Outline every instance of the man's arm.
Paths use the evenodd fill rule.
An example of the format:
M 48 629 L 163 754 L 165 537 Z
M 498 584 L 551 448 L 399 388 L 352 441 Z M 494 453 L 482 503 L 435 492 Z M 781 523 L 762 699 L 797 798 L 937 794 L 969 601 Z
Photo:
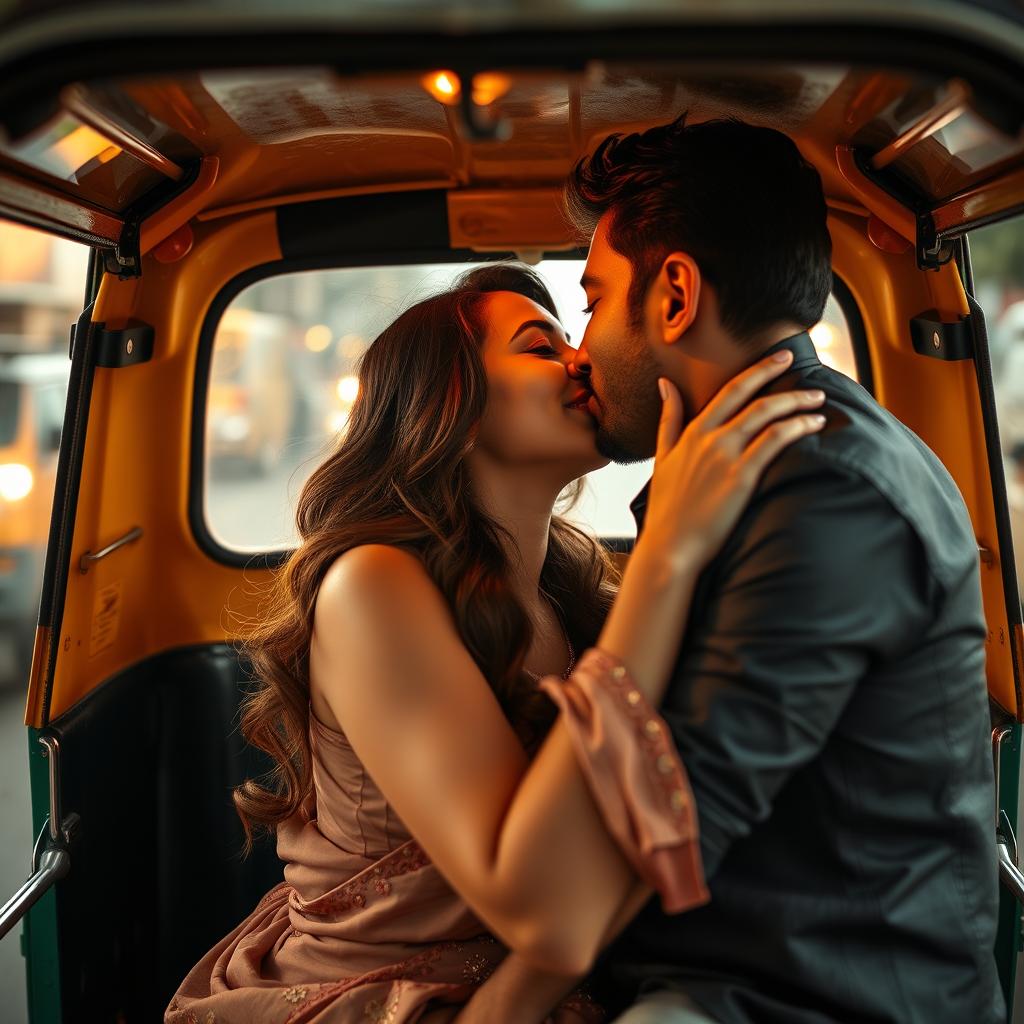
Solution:
M 705 873 L 710 879 L 730 846 L 769 816 L 775 796 L 790 776 L 819 753 L 872 660 L 893 655 L 920 634 L 929 617 L 927 575 L 921 544 L 911 527 L 876 489 L 852 472 L 813 464 L 805 457 L 795 472 L 773 472 L 712 571 L 704 604 L 696 609 L 684 652 L 663 709 L 690 779 L 698 811 Z

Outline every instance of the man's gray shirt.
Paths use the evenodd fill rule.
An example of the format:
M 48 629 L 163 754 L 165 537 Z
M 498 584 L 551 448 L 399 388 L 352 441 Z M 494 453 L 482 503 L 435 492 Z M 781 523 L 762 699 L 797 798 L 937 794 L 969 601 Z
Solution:
M 854 1021 L 983 1024 L 1006 1019 L 993 956 L 998 911 L 993 778 L 985 675 L 985 636 L 976 540 L 961 495 L 937 456 L 854 381 L 820 364 L 808 334 L 779 343 L 795 351 L 794 365 L 769 391 L 819 387 L 826 392 L 827 428 L 790 448 L 770 467 L 742 520 L 698 583 L 682 650 L 662 708 L 690 778 L 700 822 L 702 858 L 712 899 L 706 907 L 669 918 L 653 900 L 609 951 L 600 969 L 628 999 L 641 987 L 679 987 L 724 1024 L 847 1024 Z M 642 523 L 644 493 L 633 505 Z

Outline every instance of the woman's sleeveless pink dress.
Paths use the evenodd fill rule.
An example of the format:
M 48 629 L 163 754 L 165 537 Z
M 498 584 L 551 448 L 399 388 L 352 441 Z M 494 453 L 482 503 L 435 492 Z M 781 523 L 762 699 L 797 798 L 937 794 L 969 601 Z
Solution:
M 451 1006 L 451 1019 L 504 957 L 507 950 L 490 936 L 413 840 L 364 769 L 344 736 L 309 715 L 314 794 L 303 810 L 278 826 L 277 853 L 286 862 L 284 882 L 270 891 L 242 923 L 204 956 L 186 977 L 165 1012 L 165 1024 L 306 1024 L 406 1024 L 441 1006 Z M 600 1008 L 583 993 L 575 993 L 547 1018 L 551 1024 L 593 1024 L 604 1019 Z

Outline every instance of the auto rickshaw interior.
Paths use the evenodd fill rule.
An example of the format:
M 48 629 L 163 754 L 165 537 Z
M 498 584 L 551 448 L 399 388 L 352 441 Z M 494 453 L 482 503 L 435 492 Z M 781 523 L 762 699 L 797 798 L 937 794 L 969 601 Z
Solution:
M 37 1019 L 152 1021 L 187 970 L 282 877 L 270 842 L 245 861 L 229 789 L 267 767 L 237 734 L 237 706 L 248 679 L 237 645 L 245 618 L 259 615 L 259 593 L 286 553 L 232 550 L 210 531 L 204 499 L 208 398 L 213 340 L 232 301 L 244 288 L 275 275 L 324 268 L 456 263 L 515 255 L 532 262 L 578 252 L 559 207 L 560 185 L 575 160 L 610 132 L 643 129 L 687 113 L 692 121 L 729 116 L 788 132 L 822 176 L 834 248 L 835 292 L 850 323 L 860 380 L 943 459 L 963 493 L 975 525 L 989 634 L 987 672 L 995 725 L 1008 727 L 1020 719 L 1021 623 L 981 314 L 973 299 L 965 232 L 1024 208 L 1024 152 L 1019 133 L 1019 99 L 979 90 L 971 80 L 929 70 L 833 63 L 638 59 L 469 69 L 428 66 L 352 74 L 330 67 L 208 70 L 85 80 L 65 86 L 50 106 L 5 114 L 8 139 L 0 148 L 0 214 L 94 246 L 88 306 L 77 324 L 45 582 L 26 709 L 32 752 L 34 827 L 39 834 L 50 812 L 49 769 L 37 739 L 48 734 L 59 739 L 59 798 L 64 814 L 78 815 L 69 875 L 34 908 L 26 929 L 31 1003 Z M 1008 824 L 1016 821 L 1016 771 L 1006 771 L 1000 793 Z M 1008 901 L 1000 950 L 1013 950 L 1019 924 Z M 1019 729 L 1008 729 L 1002 758 L 1019 756 Z M 1009 988 L 1015 959 L 1003 951 L 999 964 Z

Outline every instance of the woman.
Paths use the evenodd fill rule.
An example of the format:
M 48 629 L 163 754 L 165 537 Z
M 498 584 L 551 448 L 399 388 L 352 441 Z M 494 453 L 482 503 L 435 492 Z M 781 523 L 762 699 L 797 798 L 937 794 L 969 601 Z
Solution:
M 272 614 L 248 644 L 263 688 L 245 705 L 242 731 L 278 764 L 272 790 L 248 781 L 234 796 L 251 844 L 253 826 L 275 829 L 286 880 L 190 972 L 166 1012 L 166 1024 L 190 1021 L 582 1022 L 603 1020 L 601 1008 L 573 988 L 600 950 L 657 888 L 667 911 L 678 911 L 706 900 L 685 772 L 654 710 L 673 662 L 696 576 L 732 528 L 765 465 L 785 446 L 821 427 L 805 391 L 746 402 L 789 364 L 762 362 L 741 375 L 683 433 L 680 395 L 663 380 L 664 409 L 645 529 L 615 597 L 616 572 L 598 544 L 552 513 L 565 486 L 601 465 L 585 391 L 569 372 L 572 355 L 544 285 L 531 270 L 506 264 L 468 273 L 449 291 L 413 306 L 380 335 L 363 358 L 359 393 L 344 438 L 304 487 L 297 512 L 302 543 L 278 577 Z

